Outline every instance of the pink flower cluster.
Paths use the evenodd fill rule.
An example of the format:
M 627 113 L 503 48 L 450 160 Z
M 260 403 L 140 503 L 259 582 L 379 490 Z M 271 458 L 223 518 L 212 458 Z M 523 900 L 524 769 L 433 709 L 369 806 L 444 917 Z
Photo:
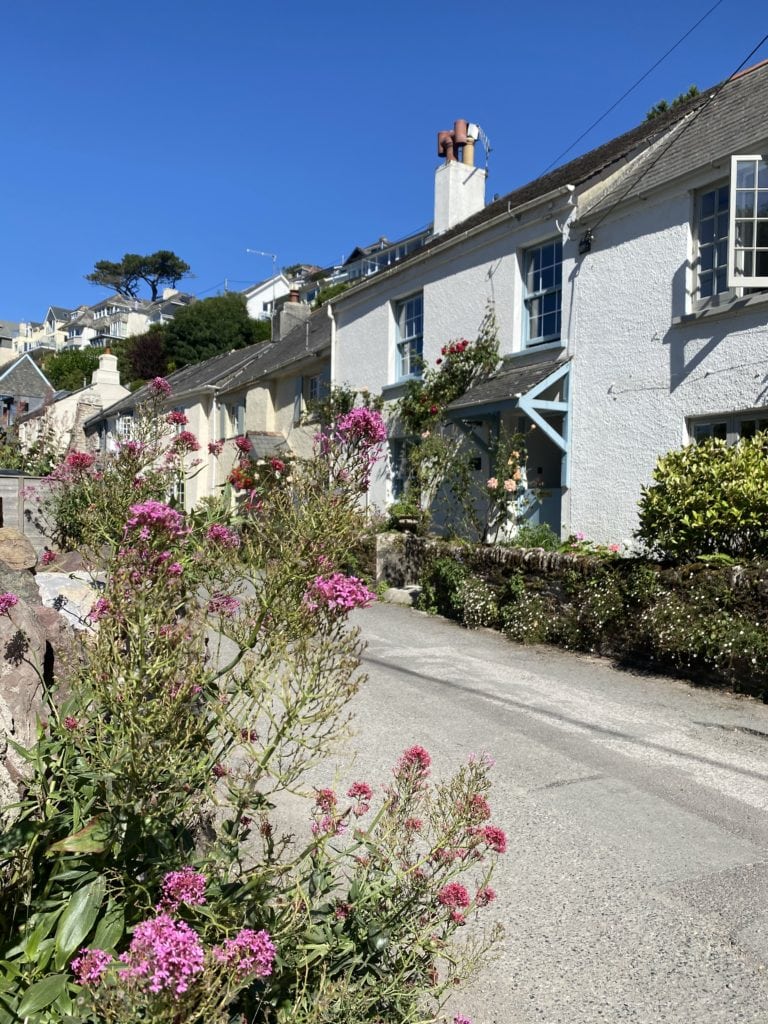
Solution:
M 216 456 L 220 455 L 224 448 L 224 441 L 220 440 L 213 442 L 209 442 L 208 447 L 208 451 L 210 455 Z
M 152 919 L 141 923 L 136 927 L 128 951 L 120 956 L 122 963 L 126 965 L 122 973 L 126 978 L 149 982 L 148 991 L 154 993 L 169 991 L 177 997 L 186 992 L 195 977 L 202 972 L 204 964 L 204 951 L 197 933 L 184 922 L 175 920 L 164 912 Z
M 212 595 L 209 601 L 208 608 L 209 613 L 215 615 L 220 615 L 224 617 L 231 618 L 236 614 L 240 607 L 240 603 L 237 599 L 225 594 L 218 593 Z
M 121 453 L 124 452 L 131 456 L 136 457 L 140 456 L 143 452 L 145 448 L 144 443 L 136 440 L 125 441 L 119 442 L 119 449 Z
M 235 440 L 235 445 L 242 454 L 247 454 L 251 451 L 253 446 L 251 440 L 246 436 L 238 436 Z
M 156 396 L 166 397 L 170 395 L 172 391 L 171 385 L 169 383 L 165 378 L 157 376 L 149 383 L 149 390 Z
M 154 533 L 166 533 L 173 537 L 179 537 L 184 535 L 185 531 L 181 514 L 166 504 L 153 500 L 130 506 L 131 515 L 126 524 L 127 529 L 139 529 L 140 536 L 146 540 Z
M 437 898 L 439 903 L 449 908 L 454 909 L 467 908 L 470 904 L 470 896 L 465 886 L 458 882 L 450 882 L 443 887 L 438 893 Z
M 41 556 L 41 564 L 45 566 L 49 565 L 55 561 L 57 557 L 57 553 L 50 549 L 46 548 Z
M 336 432 L 341 439 L 345 441 L 361 442 L 367 447 L 383 443 L 387 438 L 386 426 L 380 412 L 362 407 L 358 407 L 339 417 L 336 423 Z
M 309 587 L 304 599 L 306 605 L 310 611 L 315 611 L 322 607 L 330 611 L 345 614 L 359 607 L 366 607 L 375 600 L 375 596 L 358 578 L 340 573 L 335 573 L 328 577 L 317 576 Z
M 96 600 L 89 613 L 90 619 L 94 622 L 98 622 L 112 611 L 112 607 L 108 599 L 101 597 Z
M 181 410 L 174 409 L 166 416 L 166 422 L 170 425 L 175 425 L 186 426 L 189 422 L 185 413 Z
M 267 931 L 263 930 L 257 932 L 251 929 L 242 929 L 234 938 L 226 940 L 222 946 L 214 948 L 213 953 L 217 960 L 231 968 L 239 975 L 254 975 L 259 978 L 271 975 L 276 954 L 276 948 Z
M 95 455 L 86 452 L 74 451 L 66 455 L 65 464 L 71 471 L 84 471 L 90 468 L 95 461 Z
M 394 770 L 396 778 L 413 775 L 424 779 L 429 773 L 431 762 L 431 757 L 427 750 L 418 744 L 406 749 L 401 756 Z
M 162 896 L 159 906 L 172 912 L 177 910 L 180 905 L 195 906 L 205 905 L 206 901 L 205 895 L 206 881 L 205 876 L 197 872 L 190 866 L 185 866 L 182 870 L 167 873 L 164 878 L 162 886 Z
M 90 949 L 84 948 L 80 950 L 80 955 L 72 961 L 71 967 L 76 980 L 79 984 L 97 986 L 102 976 L 113 961 L 112 955 L 100 949 Z
M 208 540 L 223 547 L 236 549 L 240 547 L 241 542 L 240 537 L 236 531 L 222 524 L 211 524 L 206 531 L 206 536 Z
M 18 604 L 19 599 L 16 594 L 9 592 L 0 594 L 0 614 L 4 614 L 8 613 L 10 609 Z
M 183 430 L 172 440 L 172 447 L 174 451 L 178 453 L 189 452 L 195 452 L 200 450 L 200 445 L 195 434 L 187 430 Z
M 357 818 L 367 813 L 370 808 L 370 802 L 373 796 L 373 791 L 370 785 L 364 782 L 354 782 L 347 791 L 347 796 L 351 799 L 355 800 L 356 804 L 353 808 L 353 813 Z

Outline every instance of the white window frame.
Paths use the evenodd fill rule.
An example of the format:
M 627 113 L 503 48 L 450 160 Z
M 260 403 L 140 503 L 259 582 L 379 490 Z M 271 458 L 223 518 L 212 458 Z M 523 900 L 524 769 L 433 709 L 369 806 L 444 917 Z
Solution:
M 726 413 L 697 417 L 690 417 L 687 422 L 687 431 L 690 444 L 696 443 L 708 437 L 715 437 L 725 441 L 729 444 L 735 444 L 743 437 L 750 437 L 760 430 L 768 430 L 768 408 L 763 408 L 732 411 Z M 751 423 L 755 425 L 750 431 L 744 432 L 744 423 Z
M 729 238 L 728 243 L 728 288 L 768 288 L 768 158 L 761 154 L 736 154 L 731 157 Z M 746 163 L 750 161 L 756 162 L 754 185 L 737 189 L 739 168 L 739 163 Z M 736 216 L 739 192 L 746 195 L 751 193 L 754 198 L 751 215 Z M 746 226 L 752 222 L 752 242 L 736 245 L 737 223 Z M 753 273 L 739 273 L 738 269 L 750 255 L 752 259 Z M 764 274 L 755 273 L 758 254 L 763 254 Z M 760 192 L 766 205 L 763 209 L 764 217 L 758 217 Z M 764 227 L 760 246 L 757 237 L 760 226 Z M 764 187 L 759 189 L 761 182 Z
M 423 292 L 417 292 L 395 302 L 394 311 L 396 342 L 396 372 L 397 380 L 405 380 L 422 377 L 423 371 L 423 339 L 424 307 Z M 409 311 L 409 306 L 417 300 L 419 304 L 419 312 Z M 414 329 L 418 322 L 420 330 Z
M 523 337 L 525 347 L 535 347 L 542 344 L 560 341 L 562 337 L 562 304 L 563 294 L 562 277 L 563 257 L 561 237 L 553 237 L 524 250 L 522 254 L 522 274 L 524 318 Z M 542 287 L 529 289 L 532 273 L 537 273 L 530 263 L 535 255 L 551 245 L 560 247 L 559 261 L 551 265 L 555 270 L 555 280 L 552 285 Z M 546 334 L 531 336 L 531 322 L 534 318 L 543 321 L 544 317 L 551 316 L 553 311 L 537 313 L 532 312 L 532 303 L 541 303 L 548 295 L 559 295 L 559 306 L 555 312 L 557 316 L 557 331 Z M 559 268 L 559 282 L 557 278 L 557 268 Z

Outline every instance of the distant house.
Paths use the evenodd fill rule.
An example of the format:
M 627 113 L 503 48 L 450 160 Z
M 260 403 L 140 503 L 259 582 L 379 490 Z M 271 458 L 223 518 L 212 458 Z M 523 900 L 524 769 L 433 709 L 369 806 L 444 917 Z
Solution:
M 232 442 L 218 455 L 210 453 L 209 445 L 246 435 L 252 441 L 254 457 L 265 457 L 287 451 L 309 455 L 316 426 L 304 424 L 308 402 L 325 394 L 330 375 L 331 351 L 331 323 L 325 309 L 312 312 L 307 304 L 294 302 L 283 308 L 277 321 L 278 339 L 216 356 L 201 363 L 186 366 L 167 377 L 172 389 L 165 408 L 184 412 L 188 421 L 187 429 L 194 433 L 200 444 L 198 471 L 188 481 L 183 495 L 177 495 L 190 510 L 203 498 L 220 492 L 234 463 L 236 453 Z M 149 397 L 149 389 L 145 386 L 88 419 L 84 426 L 91 443 L 106 451 L 124 439 L 132 438 L 136 411 Z
M 100 354 L 98 368 L 93 371 L 90 384 L 72 392 L 59 392 L 43 405 L 18 417 L 17 426 L 20 443 L 26 448 L 35 442 L 45 428 L 51 429 L 62 451 L 67 449 L 84 450 L 88 445 L 84 427 L 85 422 L 106 407 L 110 406 L 131 393 L 122 385 L 117 367 L 117 358 L 109 352 Z
M 5 430 L 14 424 L 20 415 L 37 410 L 52 398 L 54 391 L 49 381 L 28 354 L 24 354 L 9 364 L 0 367 L 0 427 Z
M 244 289 L 242 293 L 245 299 L 248 315 L 253 319 L 270 319 L 277 305 L 277 301 L 288 295 L 291 288 L 291 282 L 285 274 L 281 272 Z

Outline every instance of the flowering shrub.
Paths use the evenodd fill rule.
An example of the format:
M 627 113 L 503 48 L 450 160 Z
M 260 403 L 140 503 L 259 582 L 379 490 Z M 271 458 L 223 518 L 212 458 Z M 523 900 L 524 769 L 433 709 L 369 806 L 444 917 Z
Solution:
M 155 494 L 135 491 L 132 476 L 110 477 L 115 507 L 125 510 L 104 590 L 95 601 L 79 660 L 50 703 L 37 747 L 28 753 L 34 776 L 0 848 L 0 957 L 6 966 L 0 996 L 0 1016 L 60 1024 L 65 1021 L 227 1024 L 242 1017 L 256 1024 L 336 1024 L 342 1020 L 415 1022 L 435 1014 L 458 980 L 468 976 L 496 934 L 482 927 L 494 862 L 506 847 L 506 836 L 489 818 L 489 758 L 475 757 L 446 780 L 432 780 L 430 753 L 417 745 L 404 752 L 387 779 L 350 781 L 345 795 L 318 789 L 299 843 L 282 836 L 273 813 L 277 795 L 306 788 L 309 769 L 326 761 L 331 743 L 348 721 L 348 704 L 359 684 L 360 641 L 346 614 L 371 602 L 372 592 L 343 568 L 365 522 L 358 502 L 383 436 L 377 417 L 351 415 L 321 434 L 314 461 L 271 465 L 269 487 L 254 479 L 254 500 L 232 512 L 214 501 L 190 518 Z M 98 492 L 89 467 L 83 469 L 90 495 Z M 456 887 L 464 887 L 466 899 L 445 903 Z

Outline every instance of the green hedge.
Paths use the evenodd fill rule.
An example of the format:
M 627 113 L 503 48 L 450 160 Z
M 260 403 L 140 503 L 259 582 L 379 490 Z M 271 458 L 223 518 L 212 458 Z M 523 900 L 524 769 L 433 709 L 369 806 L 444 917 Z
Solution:
M 641 559 L 598 559 L 552 554 L 451 546 L 434 541 L 425 543 L 419 607 L 455 619 L 470 628 L 485 626 L 497 628 L 515 642 L 555 644 L 564 648 L 610 656 L 624 663 L 685 676 L 699 683 L 725 685 L 768 701 L 768 562 L 729 566 L 695 563 L 671 568 Z

